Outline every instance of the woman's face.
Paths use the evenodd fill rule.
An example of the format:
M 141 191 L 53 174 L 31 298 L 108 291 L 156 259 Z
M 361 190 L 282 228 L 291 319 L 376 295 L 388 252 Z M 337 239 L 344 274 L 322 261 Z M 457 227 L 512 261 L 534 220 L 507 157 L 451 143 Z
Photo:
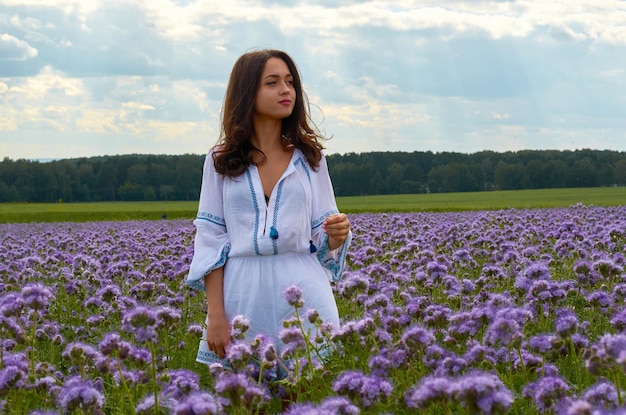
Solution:
M 281 120 L 291 115 L 295 104 L 296 94 L 293 82 L 293 77 L 287 65 L 282 59 L 278 58 L 272 57 L 266 63 L 260 79 L 259 84 L 255 98 L 255 118 L 258 120 L 266 119 L 277 120 Z

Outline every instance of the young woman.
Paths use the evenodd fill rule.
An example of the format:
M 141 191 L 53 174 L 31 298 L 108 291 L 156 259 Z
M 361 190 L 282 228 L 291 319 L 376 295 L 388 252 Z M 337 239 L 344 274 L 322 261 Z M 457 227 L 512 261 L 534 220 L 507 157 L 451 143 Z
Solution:
M 237 60 L 231 73 L 223 107 L 221 136 L 218 144 L 209 151 L 205 161 L 198 213 L 195 222 L 194 255 L 186 282 L 191 287 L 206 292 L 207 302 L 206 328 L 197 356 L 197 361 L 209 364 L 214 362 L 227 363 L 225 356 L 230 340 L 230 323 L 235 316 L 242 315 L 251 323 L 245 339 L 252 339 L 260 333 L 272 339 L 279 357 L 282 343 L 278 336 L 283 321 L 293 315 L 294 309 L 283 297 L 285 289 L 295 284 L 303 291 L 304 309 L 315 308 L 324 322 L 339 324 L 338 313 L 330 282 L 341 278 L 351 237 L 350 223 L 347 216 L 338 212 L 321 142 L 323 138 L 313 126 L 308 113 L 309 107 L 295 63 L 285 52 L 274 50 L 262 50 L 244 54 Z

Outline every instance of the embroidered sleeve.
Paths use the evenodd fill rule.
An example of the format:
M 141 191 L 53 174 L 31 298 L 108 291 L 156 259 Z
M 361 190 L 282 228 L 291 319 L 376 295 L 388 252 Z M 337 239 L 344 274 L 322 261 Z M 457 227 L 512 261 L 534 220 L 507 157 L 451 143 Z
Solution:
M 350 231 L 347 238 L 340 247 L 333 251 L 329 250 L 328 241 L 328 236 L 324 234 L 323 241 L 317 251 L 317 257 L 320 263 L 326 271 L 330 281 L 335 282 L 341 281 L 346 261 L 346 257 L 352 238 L 352 232 Z
M 315 245 L 317 250 L 315 253 L 320 263 L 326 271 L 330 281 L 337 282 L 341 280 L 345 265 L 347 252 L 352 239 L 352 234 L 350 231 L 348 237 L 340 247 L 331 251 L 328 245 L 328 236 L 322 229 L 322 225 L 325 219 L 329 216 L 340 212 L 337 208 L 333 189 L 327 166 L 326 160 L 323 156 L 317 172 L 311 171 L 312 203 L 312 221 L 311 225 L 312 233 L 312 240 Z
M 194 254 L 186 280 L 186 284 L 193 289 L 205 291 L 204 276 L 215 269 L 222 267 L 226 262 L 230 248 L 230 244 L 223 212 L 223 190 L 224 178 L 214 170 L 212 151 L 206 157 L 204 165 L 198 212 L 194 224 L 196 228 L 194 243 Z

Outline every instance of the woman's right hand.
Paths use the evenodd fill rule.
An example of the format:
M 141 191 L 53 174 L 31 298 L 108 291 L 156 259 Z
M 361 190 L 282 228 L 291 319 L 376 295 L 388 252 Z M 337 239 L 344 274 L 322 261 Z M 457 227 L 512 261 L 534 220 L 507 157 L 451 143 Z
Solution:
M 230 325 L 225 316 L 218 317 L 214 316 L 215 317 L 209 317 L 206 332 L 206 339 L 209 349 L 215 353 L 221 358 L 226 357 L 226 351 L 231 339 L 231 330 Z
M 209 349 L 215 353 L 221 358 L 225 357 L 227 348 L 230 343 L 231 335 L 231 329 L 224 310 L 223 287 L 224 269 L 221 267 L 212 271 L 204 277 L 207 300 L 207 317 L 208 321 L 206 333 L 206 339 Z

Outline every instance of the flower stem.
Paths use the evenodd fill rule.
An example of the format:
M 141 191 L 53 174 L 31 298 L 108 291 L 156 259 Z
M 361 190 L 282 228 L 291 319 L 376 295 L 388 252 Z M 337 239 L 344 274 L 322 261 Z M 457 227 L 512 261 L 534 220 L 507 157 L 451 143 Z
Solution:
M 619 369 L 613 368 L 613 371 L 612 369 L 616 389 L 617 391 L 618 402 L 618 406 L 621 407 L 623 404 L 623 400 L 621 392 L 620 382 L 620 378 L 619 377 L 620 373 Z
M 118 372 L 120 376 L 120 382 L 125 393 L 130 403 L 131 413 L 132 415 L 136 415 L 135 409 L 134 400 L 130 393 L 127 383 L 122 371 L 121 364 L 120 360 L 118 355 L 116 360 L 117 362 L 117 366 Z M 122 397 L 122 402 L 123 408 L 125 405 L 125 401 Z
M 159 415 L 160 412 L 158 395 L 159 393 L 157 381 L 157 375 L 156 360 L 155 353 L 156 355 L 154 343 L 151 340 L 149 343 L 150 347 L 151 357 L 152 381 L 153 381 L 154 395 L 155 404 L 154 405 L 155 411 L 155 415 Z
M 30 342 L 30 348 L 29 353 L 30 357 L 29 362 L 30 374 L 34 380 L 35 374 L 35 349 L 36 337 L 37 323 L 38 315 L 37 310 L 34 310 L 33 315 L 33 321 Z

